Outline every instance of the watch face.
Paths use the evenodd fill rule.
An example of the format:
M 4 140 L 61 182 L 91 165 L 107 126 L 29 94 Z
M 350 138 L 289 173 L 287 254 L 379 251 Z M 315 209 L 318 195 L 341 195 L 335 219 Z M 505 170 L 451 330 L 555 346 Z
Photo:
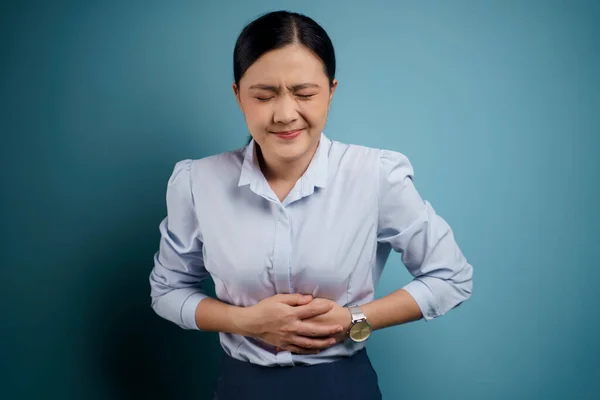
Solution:
M 369 323 L 365 321 L 359 321 L 351 327 L 349 335 L 352 340 L 356 342 L 362 342 L 366 340 L 370 336 L 371 332 L 371 327 Z

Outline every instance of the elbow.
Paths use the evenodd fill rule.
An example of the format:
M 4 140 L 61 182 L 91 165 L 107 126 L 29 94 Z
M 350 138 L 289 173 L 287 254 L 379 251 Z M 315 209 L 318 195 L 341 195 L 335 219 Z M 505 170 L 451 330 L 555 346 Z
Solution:
M 151 295 L 151 308 L 157 315 L 158 313 L 158 298 L 154 296 Z
M 164 279 L 160 279 L 162 278 L 156 274 L 154 268 L 149 277 L 150 294 L 149 292 L 150 299 L 150 305 L 153 311 L 158 314 L 158 305 L 160 296 L 164 293 Z
M 473 283 L 473 267 L 467 262 L 463 270 L 465 273 L 465 279 L 461 282 L 460 286 L 460 290 L 461 290 L 464 296 L 464 301 L 470 298 L 472 293 Z
M 460 277 L 456 276 L 450 281 L 452 287 L 455 294 L 455 300 L 456 304 L 453 308 L 457 307 L 467 300 L 469 300 L 472 294 L 473 284 L 473 269 L 470 264 L 466 263 L 464 268 L 461 270 Z
M 443 315 L 459 306 L 470 298 L 472 294 L 473 280 L 473 269 L 471 265 L 465 262 L 464 266 L 454 276 L 444 279 L 429 279 L 427 282 L 435 296 L 438 309 L 438 316 Z
M 152 291 L 150 296 L 151 300 L 150 302 L 150 306 L 153 312 L 158 316 L 165 319 L 170 320 L 172 319 L 172 313 L 166 312 L 165 308 L 169 309 L 168 304 L 165 304 L 164 297 L 159 294 Z
M 463 291 L 465 298 L 465 300 L 467 300 L 471 297 L 472 293 L 473 282 L 472 277 L 471 279 L 463 285 Z
M 460 305 L 471 297 L 473 285 L 473 268 L 464 258 L 458 262 L 449 264 L 445 264 L 446 266 L 433 269 L 419 276 L 410 285 L 410 292 L 417 299 L 426 320 L 434 319 L 443 315 Z

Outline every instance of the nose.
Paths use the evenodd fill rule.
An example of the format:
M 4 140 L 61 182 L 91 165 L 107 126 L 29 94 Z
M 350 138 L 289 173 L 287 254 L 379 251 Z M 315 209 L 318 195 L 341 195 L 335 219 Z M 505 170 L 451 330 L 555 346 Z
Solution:
M 296 120 L 298 116 L 296 108 L 296 102 L 288 96 L 282 96 L 275 104 L 273 116 L 273 122 L 277 124 L 286 125 Z

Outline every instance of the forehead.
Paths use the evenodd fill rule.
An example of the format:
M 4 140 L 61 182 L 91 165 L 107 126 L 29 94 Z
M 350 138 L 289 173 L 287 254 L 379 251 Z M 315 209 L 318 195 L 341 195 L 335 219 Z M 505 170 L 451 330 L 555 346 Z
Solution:
M 243 85 L 251 85 L 259 83 L 266 84 L 273 84 L 279 82 L 294 83 L 310 81 L 317 83 L 321 83 L 328 79 L 325 73 L 323 64 L 319 58 L 311 51 L 304 46 L 299 44 L 293 44 L 264 54 L 252 65 L 248 69 L 242 78 L 240 84 Z

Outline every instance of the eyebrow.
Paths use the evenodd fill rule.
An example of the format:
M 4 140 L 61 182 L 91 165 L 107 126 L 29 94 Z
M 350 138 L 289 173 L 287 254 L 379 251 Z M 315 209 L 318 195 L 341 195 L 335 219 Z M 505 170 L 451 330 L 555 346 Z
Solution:
M 250 86 L 249 90 L 256 89 L 270 91 L 275 93 L 279 92 L 279 87 L 277 86 L 262 84 L 258 84 Z M 296 91 L 308 88 L 317 88 L 321 87 L 317 84 L 313 83 L 300 83 L 302 84 L 297 84 L 292 86 L 292 91 Z

